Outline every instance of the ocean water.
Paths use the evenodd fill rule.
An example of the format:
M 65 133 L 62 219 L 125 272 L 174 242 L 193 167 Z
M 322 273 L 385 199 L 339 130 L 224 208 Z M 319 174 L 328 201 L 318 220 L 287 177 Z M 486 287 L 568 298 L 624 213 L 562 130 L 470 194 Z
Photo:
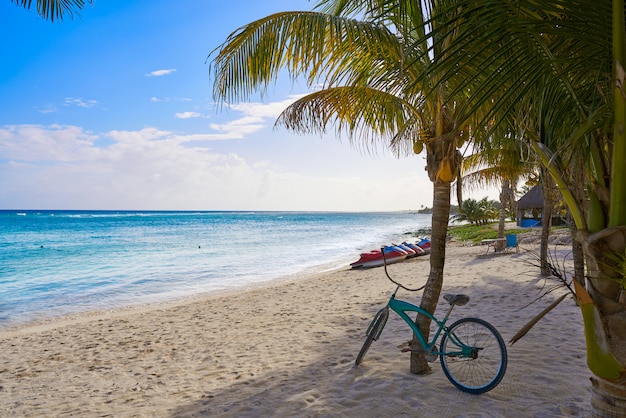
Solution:
M 257 212 L 162 212 L 112 211 L 10 211 L 0 211 L 0 328 L 66 315 L 96 310 L 107 310 L 148 303 L 166 301 L 218 291 L 231 290 L 280 278 L 289 278 L 336 268 L 349 267 L 349 263 L 358 259 L 358 254 L 392 242 L 417 239 L 411 233 L 430 226 L 430 215 L 403 212 L 381 213 Z

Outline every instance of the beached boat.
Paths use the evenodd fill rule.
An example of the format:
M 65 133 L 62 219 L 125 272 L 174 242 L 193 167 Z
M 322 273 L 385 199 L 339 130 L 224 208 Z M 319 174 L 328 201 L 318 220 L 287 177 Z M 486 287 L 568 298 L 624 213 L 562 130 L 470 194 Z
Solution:
M 385 263 L 390 264 L 395 263 L 406 259 L 408 255 L 408 252 L 397 246 L 387 246 L 383 248 L 385 256 L 385 261 L 380 250 L 374 250 L 367 253 L 361 253 L 359 260 L 350 264 L 353 269 L 360 268 L 368 268 L 381 266 Z
M 415 256 L 416 255 L 416 251 L 407 245 L 403 244 L 405 243 L 399 244 L 392 243 L 392 245 L 398 247 L 406 252 L 407 252 L 407 258 L 411 258 Z
M 426 254 L 425 250 L 421 248 L 421 247 L 414 243 L 403 242 L 402 244 L 410 248 L 414 251 L 415 251 L 415 256 L 419 256 L 426 255 Z
M 417 242 L 417 245 L 421 248 L 423 249 L 425 254 L 429 254 L 431 246 L 430 239 L 426 238 L 422 238 L 421 240 Z

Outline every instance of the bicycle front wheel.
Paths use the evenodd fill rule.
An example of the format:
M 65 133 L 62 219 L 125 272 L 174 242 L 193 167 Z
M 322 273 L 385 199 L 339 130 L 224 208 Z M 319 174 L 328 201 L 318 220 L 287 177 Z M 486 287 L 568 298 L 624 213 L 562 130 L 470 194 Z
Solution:
M 387 321 L 389 314 L 389 310 L 387 307 L 380 310 L 376 315 L 370 324 L 366 333 L 366 339 L 361 349 L 356 358 L 355 362 L 355 366 L 358 366 L 369 349 L 373 341 L 378 339 Z
M 443 336 L 441 342 L 441 353 L 440 360 L 443 371 L 450 382 L 462 391 L 474 394 L 480 394 L 491 390 L 500 383 L 506 371 L 508 355 L 504 341 L 498 331 L 490 324 L 482 319 L 474 318 L 463 318 L 451 325 Z

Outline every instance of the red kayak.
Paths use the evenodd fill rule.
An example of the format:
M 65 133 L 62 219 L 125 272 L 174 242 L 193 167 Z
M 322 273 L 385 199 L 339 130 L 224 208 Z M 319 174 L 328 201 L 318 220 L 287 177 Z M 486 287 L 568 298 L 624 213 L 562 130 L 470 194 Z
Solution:
M 410 248 L 415 251 L 415 256 L 419 256 L 426 255 L 426 251 L 416 244 L 405 242 L 404 242 L 401 244 Z
M 428 238 L 424 238 L 417 242 L 417 245 L 423 249 L 425 254 L 429 254 L 430 253 L 431 243 L 429 239 Z
M 374 250 L 368 253 L 362 253 L 357 261 L 350 264 L 353 269 L 360 268 L 365 268 L 376 267 L 384 265 L 384 261 L 380 250 Z M 398 262 L 407 258 L 408 254 L 405 250 L 395 246 L 384 247 L 386 264 Z

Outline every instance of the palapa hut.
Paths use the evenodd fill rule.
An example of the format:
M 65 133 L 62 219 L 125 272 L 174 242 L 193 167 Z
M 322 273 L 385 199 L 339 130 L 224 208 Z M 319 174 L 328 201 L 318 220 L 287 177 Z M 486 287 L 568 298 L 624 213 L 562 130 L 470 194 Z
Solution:
M 541 185 L 536 185 L 517 201 L 517 226 L 524 227 L 540 226 L 543 208 L 544 204 L 543 203 L 542 189 Z

